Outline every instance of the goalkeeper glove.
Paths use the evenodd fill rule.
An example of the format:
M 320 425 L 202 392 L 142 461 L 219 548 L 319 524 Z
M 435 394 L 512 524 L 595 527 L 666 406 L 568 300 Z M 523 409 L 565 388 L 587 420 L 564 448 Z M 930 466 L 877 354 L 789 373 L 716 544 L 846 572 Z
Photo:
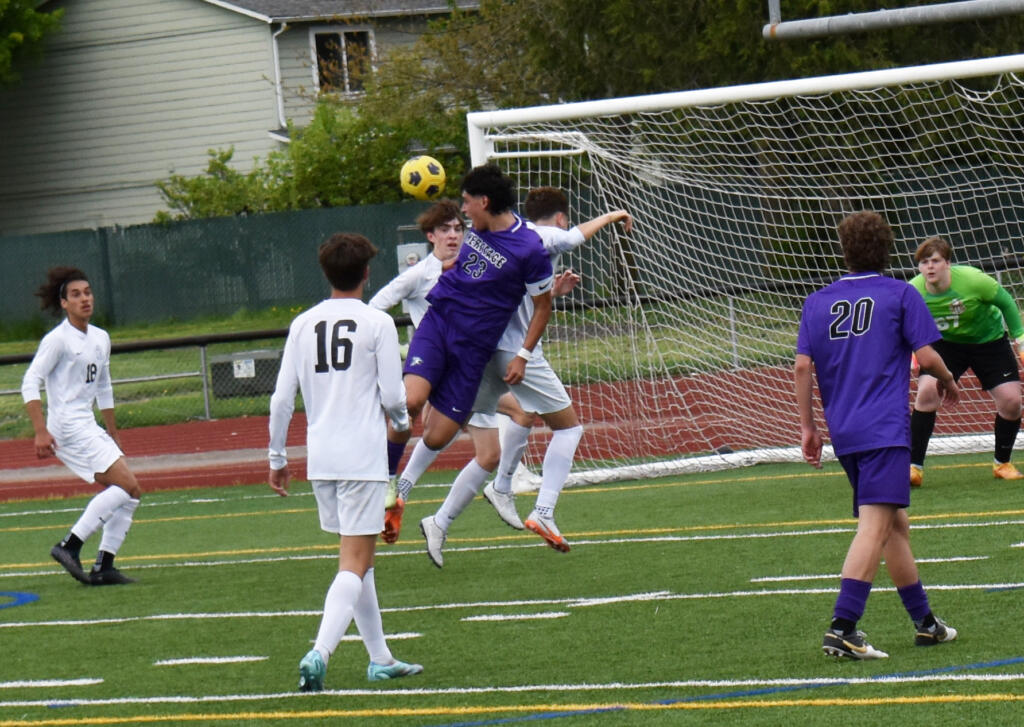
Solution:
M 911 371 L 912 375 L 917 376 L 920 371 L 920 365 L 915 355 L 912 351 L 911 364 Z
M 1022 363 L 1024 363 L 1024 335 L 1022 335 L 1016 339 L 1017 353 Z

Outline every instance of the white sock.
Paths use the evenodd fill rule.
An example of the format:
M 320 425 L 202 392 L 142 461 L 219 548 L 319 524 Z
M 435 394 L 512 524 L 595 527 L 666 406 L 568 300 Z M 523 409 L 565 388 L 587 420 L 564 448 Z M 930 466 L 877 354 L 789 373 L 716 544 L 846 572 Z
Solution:
M 445 533 L 454 520 L 472 501 L 482 488 L 490 473 L 479 465 L 474 458 L 461 470 L 452 485 L 446 498 L 434 516 L 435 522 Z
M 522 426 L 510 419 L 504 426 L 501 438 L 501 453 L 498 467 L 494 482 L 494 489 L 499 492 L 510 493 L 512 486 L 512 478 L 521 461 L 527 446 L 531 428 Z
M 428 447 L 421 438 L 415 446 L 406 465 L 399 478 L 398 488 L 403 500 L 407 500 L 409 493 L 429 466 L 433 463 L 442 450 L 435 450 Z
M 326 595 L 323 613 L 314 647 L 320 654 L 326 664 L 350 625 L 354 614 L 355 605 L 360 598 L 363 582 L 356 574 L 350 571 L 338 571 Z
M 134 513 L 139 504 L 139 499 L 131 498 L 119 508 L 113 512 L 103 527 L 102 536 L 99 549 L 115 556 L 121 546 L 132 523 Z
M 131 499 L 129 494 L 118 485 L 109 485 L 90 500 L 85 510 L 71 530 L 74 535 L 84 542 L 110 519 L 111 515 Z
M 374 663 L 385 665 L 393 663 L 394 659 L 387 645 L 383 630 L 382 621 L 375 586 L 374 569 L 370 568 L 363 577 L 361 594 L 354 608 L 354 620 L 370 659 Z
M 583 427 L 578 425 L 571 428 L 554 431 L 546 452 L 543 463 L 542 482 L 536 502 L 537 507 L 548 507 L 553 511 L 571 468 L 576 449 L 583 433 Z

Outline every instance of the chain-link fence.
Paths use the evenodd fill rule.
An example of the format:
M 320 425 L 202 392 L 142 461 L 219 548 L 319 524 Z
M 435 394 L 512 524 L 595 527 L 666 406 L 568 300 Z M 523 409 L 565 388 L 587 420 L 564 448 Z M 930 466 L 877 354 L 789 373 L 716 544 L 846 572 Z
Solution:
M 327 288 L 316 261 L 316 249 L 329 235 L 341 231 L 363 233 L 381 250 L 373 265 L 367 291 L 369 296 L 396 275 L 396 246 L 423 237 L 412 223 L 428 203 L 408 202 L 353 207 L 294 211 L 247 217 L 230 217 L 171 224 L 83 230 L 37 235 L 0 237 L 4 265 L 0 267 L 0 319 L 6 327 L 40 318 L 38 301 L 33 294 L 52 265 L 76 265 L 90 276 L 97 298 L 96 321 L 106 325 L 191 319 L 211 315 L 229 315 L 241 309 L 257 310 L 276 305 L 310 304 L 324 297 Z

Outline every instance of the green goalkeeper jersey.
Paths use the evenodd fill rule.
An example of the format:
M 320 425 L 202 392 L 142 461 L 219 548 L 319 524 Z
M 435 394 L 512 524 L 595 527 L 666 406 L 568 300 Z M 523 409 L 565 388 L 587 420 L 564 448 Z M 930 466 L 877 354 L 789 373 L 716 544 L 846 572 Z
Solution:
M 927 292 L 923 275 L 917 275 L 910 282 L 921 294 L 935 321 L 944 340 L 959 343 L 986 343 L 1001 338 L 1004 334 L 1004 321 L 1011 337 L 1015 339 L 1024 334 L 1024 327 L 1015 301 L 995 278 L 972 266 L 952 265 L 951 269 L 951 285 L 945 292 L 935 295 Z

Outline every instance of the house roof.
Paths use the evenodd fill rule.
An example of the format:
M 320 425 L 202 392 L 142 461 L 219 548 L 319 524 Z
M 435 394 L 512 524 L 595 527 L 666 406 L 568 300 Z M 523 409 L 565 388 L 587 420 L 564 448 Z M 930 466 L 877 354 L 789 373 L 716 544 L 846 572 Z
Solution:
M 447 0 L 204 0 L 209 3 L 268 23 L 285 22 L 316 21 L 352 17 L 386 17 L 434 14 L 450 12 L 451 8 Z M 456 5 L 461 9 L 475 9 L 479 7 L 479 2 L 464 0 L 456 0 Z

